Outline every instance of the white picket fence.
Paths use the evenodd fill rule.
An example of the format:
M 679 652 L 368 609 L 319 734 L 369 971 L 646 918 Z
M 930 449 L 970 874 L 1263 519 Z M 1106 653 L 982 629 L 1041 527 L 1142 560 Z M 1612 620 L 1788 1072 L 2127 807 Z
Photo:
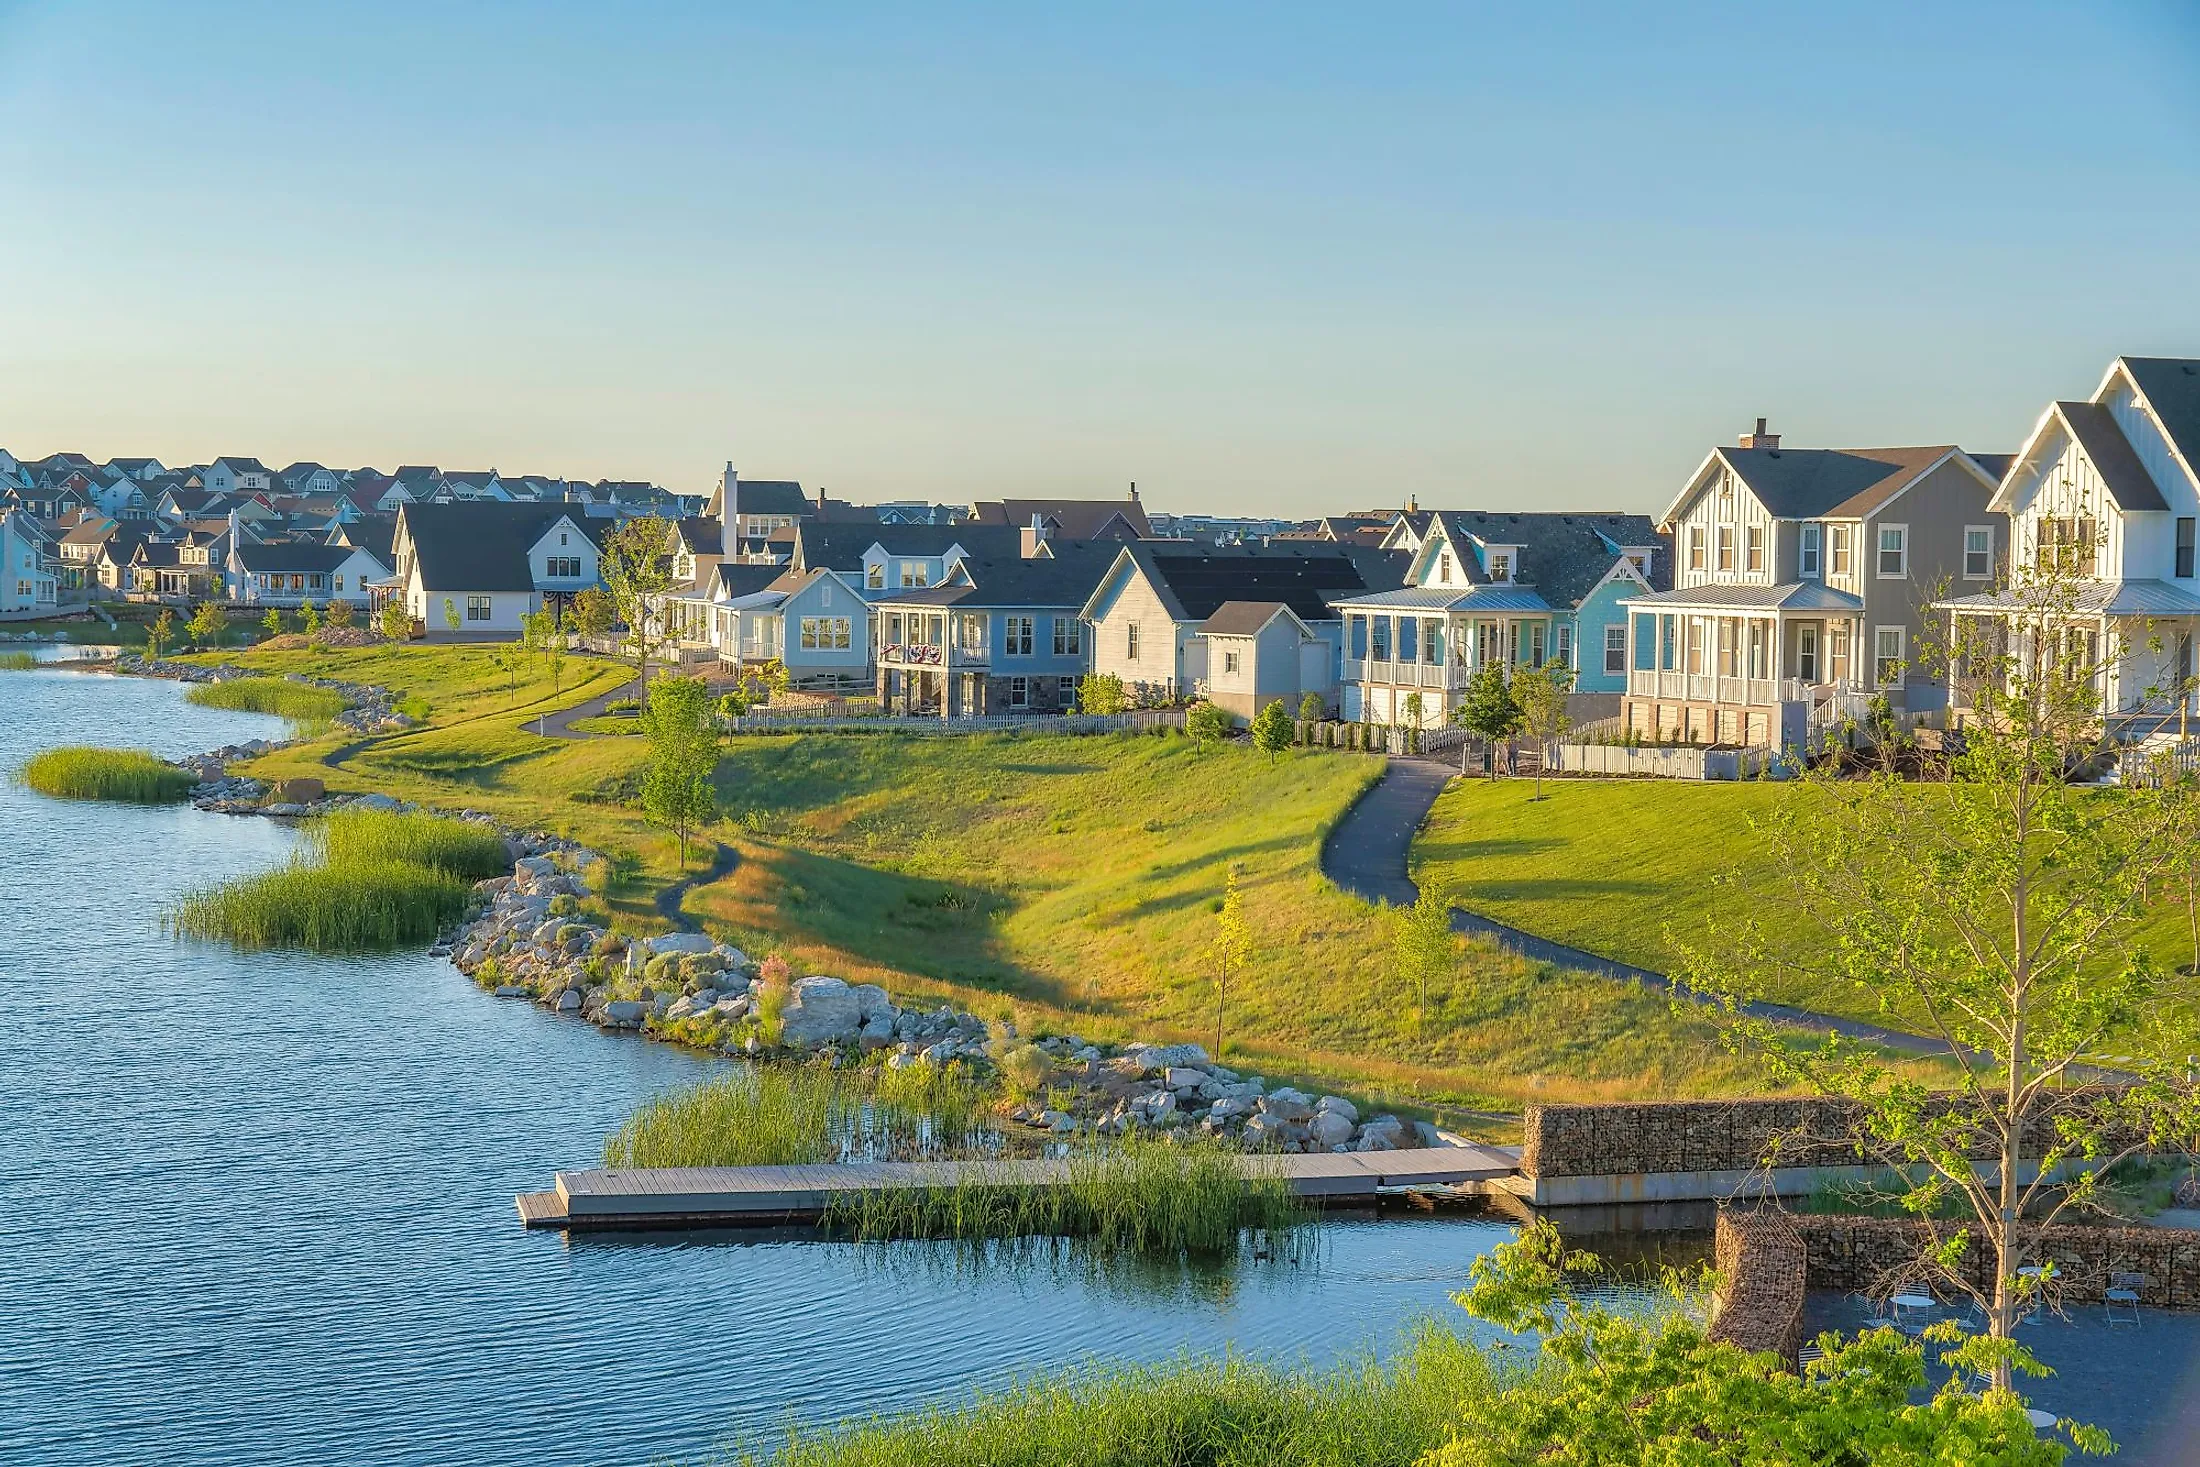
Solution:
M 731 734 L 839 733 L 848 732 L 933 735 L 1002 732 L 1042 734 L 1087 735 L 1150 731 L 1162 727 L 1184 727 L 1185 711 L 1180 709 L 1135 710 L 1117 715 L 1065 714 L 984 715 L 947 718 L 924 715 L 879 715 L 855 717 L 768 710 L 730 717 L 725 724 Z

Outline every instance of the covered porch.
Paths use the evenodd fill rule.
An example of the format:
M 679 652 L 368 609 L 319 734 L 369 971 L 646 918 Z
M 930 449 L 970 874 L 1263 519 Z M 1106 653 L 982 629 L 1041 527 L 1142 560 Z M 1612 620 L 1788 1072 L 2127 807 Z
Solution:
M 1865 660 L 1863 606 L 1858 597 L 1807 582 L 1788 586 L 1704 586 L 1628 599 L 1628 685 L 1622 701 L 1623 726 L 1645 738 L 1689 743 L 1787 747 L 1804 743 L 1814 723 L 1865 693 L 1874 683 Z
M 1950 719 L 1957 727 L 1977 712 L 1981 682 L 1997 666 L 2018 677 L 2032 674 L 2044 658 L 2055 657 L 2092 685 L 2105 734 L 2127 742 L 2163 735 L 2182 740 L 2200 732 L 2200 594 L 2163 581 L 2085 582 L 2052 596 L 2019 588 L 1940 602 L 1935 607 L 1951 616 L 1951 640 L 1965 654 L 1950 687 Z
M 1343 714 L 1347 720 L 1429 727 L 1444 724 L 1475 673 L 1487 665 L 1540 666 L 1556 658 L 1571 664 L 1570 625 L 1528 588 L 1505 587 L 1462 592 L 1409 588 L 1338 605 L 1346 626 L 1342 672 Z

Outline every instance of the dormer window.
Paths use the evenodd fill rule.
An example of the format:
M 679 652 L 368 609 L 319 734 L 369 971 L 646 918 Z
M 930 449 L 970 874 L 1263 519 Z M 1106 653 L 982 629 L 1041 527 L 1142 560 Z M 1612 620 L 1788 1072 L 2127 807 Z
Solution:
M 1489 558 L 1489 573 L 1492 580 L 1498 582 L 1509 582 L 1512 577 L 1512 555 L 1508 552 L 1492 552 Z
M 866 567 L 866 587 L 872 589 L 883 589 L 885 585 L 885 567 L 883 562 L 874 562 Z

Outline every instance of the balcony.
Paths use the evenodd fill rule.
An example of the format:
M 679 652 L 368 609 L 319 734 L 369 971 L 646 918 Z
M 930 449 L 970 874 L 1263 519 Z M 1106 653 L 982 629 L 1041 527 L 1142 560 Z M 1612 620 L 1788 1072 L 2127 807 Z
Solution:
M 1363 659 L 1348 659 L 1344 664 L 1342 681 L 1409 687 L 1452 690 L 1463 689 L 1471 677 L 1471 670 L 1458 664 L 1432 664 L 1414 661 Z
M 926 668 L 984 666 L 990 661 L 986 649 L 972 649 L 925 644 L 887 643 L 880 646 L 877 659 L 882 665 L 905 668 Z
M 1628 674 L 1629 696 L 1732 706 L 1771 707 L 1784 703 L 1817 703 L 1839 695 L 1862 691 L 1854 679 L 1814 683 L 1796 678 L 1750 678 L 1736 675 L 1708 674 L 1635 669 Z

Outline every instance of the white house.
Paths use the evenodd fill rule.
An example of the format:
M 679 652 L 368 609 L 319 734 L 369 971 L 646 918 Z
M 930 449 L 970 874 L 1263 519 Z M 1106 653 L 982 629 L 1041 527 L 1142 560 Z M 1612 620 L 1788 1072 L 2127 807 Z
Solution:
M 309 602 L 346 601 L 362 609 L 370 603 L 370 586 L 389 577 L 392 571 L 364 548 L 303 540 L 234 543 L 230 551 L 227 572 L 227 597 L 236 604 L 293 607 Z
M 224 457 L 209 465 L 201 476 L 203 485 L 208 491 L 218 494 L 234 494 L 270 490 L 274 485 L 274 474 L 256 458 Z
M 522 615 L 548 607 L 562 610 L 581 589 L 601 585 L 596 523 L 558 506 L 483 500 L 440 504 L 408 503 L 400 507 L 392 543 L 398 592 L 411 614 L 425 625 L 431 637 L 500 638 L 519 633 Z

